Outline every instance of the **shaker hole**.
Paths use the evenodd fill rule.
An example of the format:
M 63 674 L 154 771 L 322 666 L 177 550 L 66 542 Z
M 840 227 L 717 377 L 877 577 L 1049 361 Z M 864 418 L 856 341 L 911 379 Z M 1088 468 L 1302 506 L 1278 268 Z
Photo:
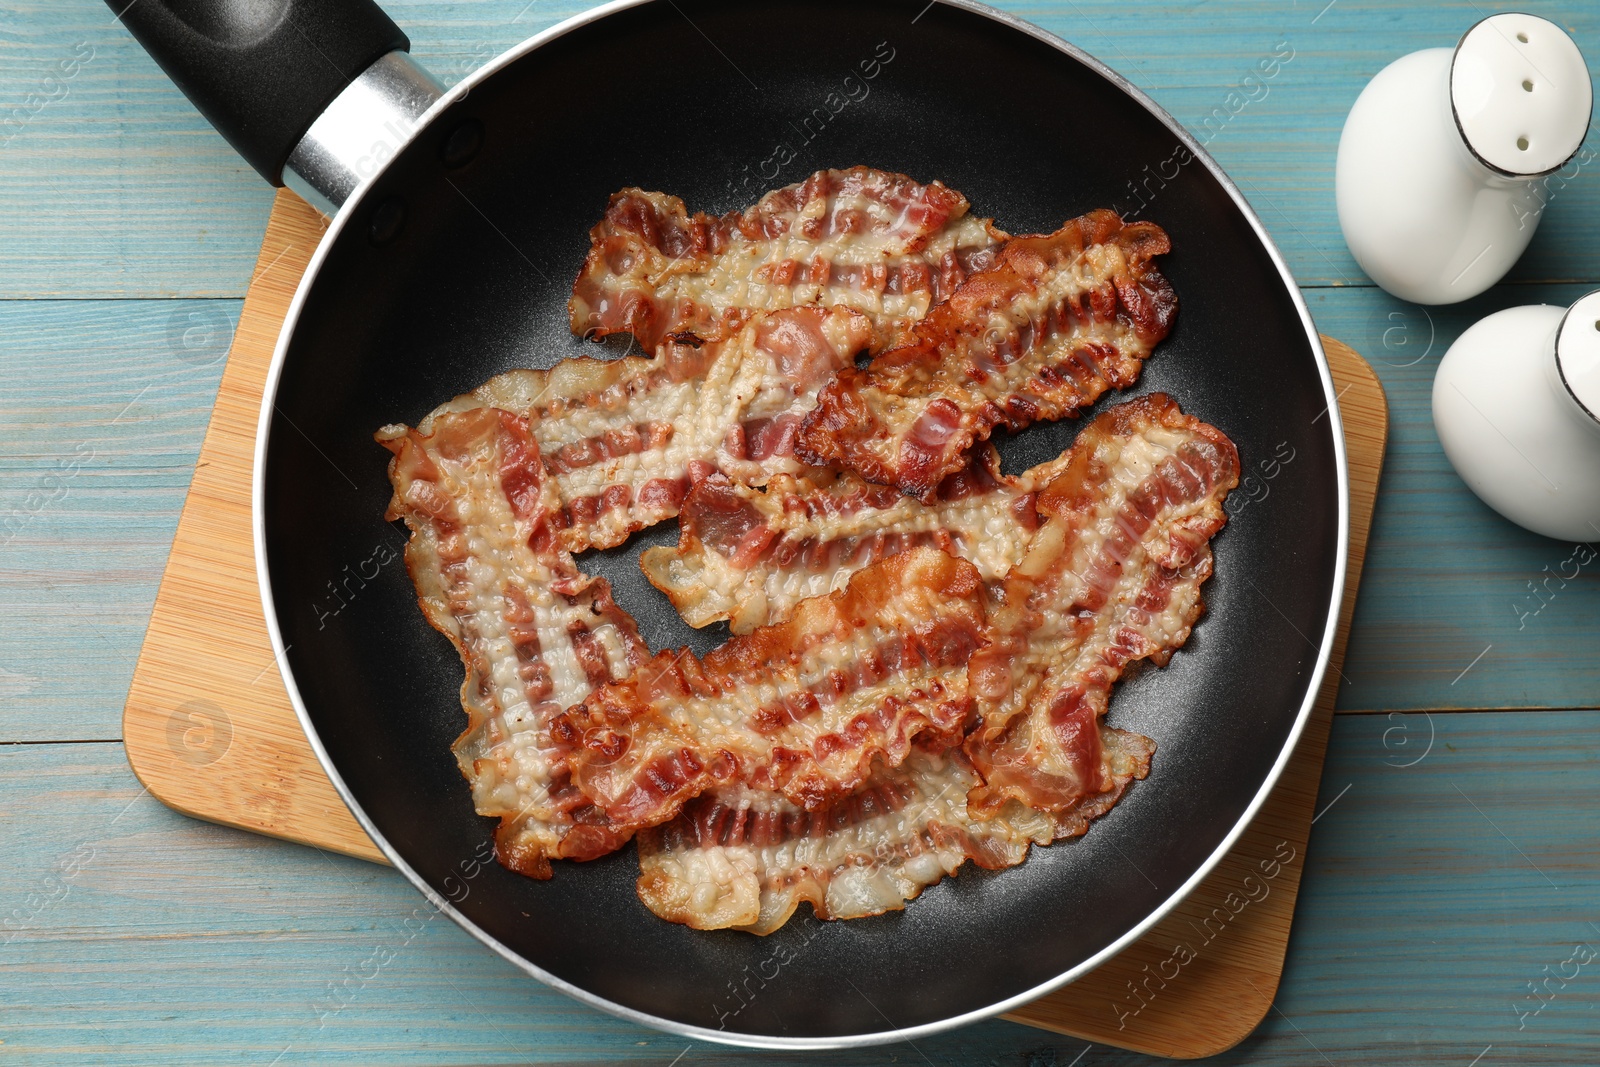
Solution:
M 1596 332 L 1600 332 L 1600 320 L 1596 320 L 1595 325 Z
M 1519 150 L 1526 151 L 1529 149 L 1530 144 L 1529 139 L 1525 136 L 1519 137 L 1516 143 Z
M 1527 92 L 1532 92 L 1534 88 L 1534 84 L 1531 79 L 1525 79 L 1522 83 L 1523 90 Z
M 1525 32 L 1519 32 L 1517 35 L 1517 40 L 1522 43 L 1529 43 L 1529 38 Z

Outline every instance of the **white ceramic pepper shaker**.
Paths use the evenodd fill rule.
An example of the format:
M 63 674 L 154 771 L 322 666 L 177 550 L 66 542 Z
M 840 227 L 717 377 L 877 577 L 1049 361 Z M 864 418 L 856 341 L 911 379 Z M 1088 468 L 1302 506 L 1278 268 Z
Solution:
M 1473 25 L 1454 49 L 1438 48 L 1411 53 L 1385 67 L 1364 89 L 1346 120 L 1338 150 L 1336 173 L 1337 210 L 1344 237 L 1355 259 L 1377 284 L 1399 298 L 1426 304 L 1454 303 L 1475 296 L 1500 280 L 1524 251 L 1535 230 L 1543 202 L 1535 181 L 1562 168 L 1582 145 L 1590 120 L 1593 92 L 1587 68 L 1574 41 L 1554 23 L 1533 15 L 1505 12 Z
M 1436 432 L 1453 467 L 1475 493 L 1504 517 L 1539 534 L 1570 541 L 1600 541 L 1600 293 L 1599 289 L 1581 298 L 1568 309 L 1543 304 L 1513 308 L 1490 315 L 1464 332 L 1442 359 L 1435 378 L 1432 404 Z

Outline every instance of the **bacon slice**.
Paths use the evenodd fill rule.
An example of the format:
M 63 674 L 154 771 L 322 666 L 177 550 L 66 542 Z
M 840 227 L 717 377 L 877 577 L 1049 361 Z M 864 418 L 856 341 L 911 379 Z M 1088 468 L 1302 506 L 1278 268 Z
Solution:
M 973 657 L 969 681 L 980 706 L 981 724 L 966 741 L 967 751 L 986 782 L 968 798 L 978 812 L 994 811 L 1011 798 L 1044 810 L 1063 810 L 1106 788 L 1102 717 L 1113 685 L 1130 662 L 1145 658 L 1163 666 L 1188 637 L 1204 608 L 1199 588 L 1213 571 L 1209 541 L 1225 524 L 1224 499 L 1239 479 L 1236 447 L 1219 430 L 1183 413 L 1169 397 L 1154 394 L 1104 412 L 1079 435 L 1065 470 L 1038 495 L 1038 511 L 1047 518 L 1022 561 L 1007 576 L 991 619 L 991 643 Z
M 895 337 L 953 291 L 970 274 L 991 264 L 1001 235 L 988 220 L 969 217 L 965 197 L 937 182 L 921 184 L 903 175 L 858 167 L 817 172 L 801 183 L 771 192 L 749 209 L 723 216 L 689 215 L 680 198 L 631 188 L 614 195 L 602 221 L 591 231 L 591 247 L 568 304 L 573 332 L 590 338 L 628 331 L 650 352 L 670 336 L 689 331 L 708 341 L 735 329 L 746 312 L 812 304 L 853 308 L 870 316 L 886 340 Z
M 897 909 L 970 859 L 983 868 L 997 869 L 1021 864 L 1031 843 L 1049 843 L 1055 826 L 1047 817 L 1018 808 L 1007 817 L 979 821 L 968 816 L 965 795 L 978 780 L 957 750 L 938 755 L 918 748 L 900 767 L 879 772 L 859 790 L 810 812 L 773 793 L 731 786 L 695 798 L 674 821 L 639 834 L 639 897 L 657 916 L 698 929 L 737 928 L 764 935 L 784 925 L 802 901 L 809 901 L 819 919 L 853 918 Z
M 641 869 L 637 893 L 657 916 L 698 929 L 735 928 L 764 936 L 782 926 L 805 901 L 820 919 L 846 919 L 896 910 L 969 860 L 989 870 L 1015 866 L 1026 858 L 1029 846 L 1084 834 L 1092 820 L 1113 807 L 1133 779 L 1146 777 L 1152 745 L 1137 735 L 1103 727 L 1106 788 L 1061 811 L 1044 813 L 1013 802 L 989 817 L 978 817 L 965 798 L 980 781 L 958 748 L 938 753 L 917 747 L 900 767 L 879 770 L 856 792 L 809 812 L 772 793 L 737 786 L 714 790 L 692 800 L 675 820 L 637 835 Z
M 776 792 L 809 811 L 863 783 L 876 760 L 891 768 L 904 760 L 918 737 L 959 743 L 972 707 L 966 693 L 967 661 L 984 640 L 984 587 L 975 567 L 929 547 L 900 554 L 857 573 L 842 592 L 801 602 L 790 621 L 734 638 L 699 662 L 687 651 L 662 654 L 627 679 L 596 689 L 583 706 L 562 715 L 553 732 L 568 747 L 574 782 L 615 824 L 641 828 L 668 820 L 692 797 L 710 787 L 735 783 Z
M 649 580 L 669 597 L 684 619 L 697 628 L 726 618 L 735 634 L 787 618 L 799 601 L 843 588 L 850 575 L 875 561 L 924 544 L 975 563 L 985 582 L 998 582 L 1023 555 L 1038 525 L 1033 495 L 1065 461 L 1051 461 L 1014 478 L 1000 475 L 998 454 L 988 445 L 975 450 L 969 468 L 946 478 L 930 504 L 924 504 L 893 489 L 869 483 L 850 473 L 811 469 L 800 475 L 778 475 L 762 491 L 714 474 L 693 485 L 679 514 L 680 538 L 676 547 L 659 546 L 642 552 L 639 564 Z
M 796 453 L 813 465 L 841 464 L 872 480 L 928 499 L 943 478 L 964 465 L 963 453 L 998 426 L 1016 431 L 1036 421 L 1063 418 L 1094 402 L 1105 390 L 1133 385 L 1147 356 L 1168 331 L 1176 312 L 1176 295 L 1151 260 L 1171 248 L 1166 232 L 1148 221 L 1125 225 L 1113 211 L 1100 210 L 1070 221 L 1052 235 L 1012 238 L 1001 247 L 998 265 L 972 276 L 913 328 L 911 343 L 881 355 L 866 368 L 844 367 L 802 424 Z
M 443 406 L 436 414 L 486 405 L 527 415 L 559 501 L 550 518 L 558 545 L 571 551 L 618 546 L 634 531 L 677 515 L 693 475 L 721 469 L 744 484 L 762 484 L 774 475 L 803 469 L 794 456 L 794 438 L 801 418 L 814 405 L 817 391 L 871 342 L 874 327 L 866 317 L 847 309 L 804 307 L 755 316 L 729 338 L 702 345 L 669 341 L 655 357 L 613 360 L 575 359 L 548 370 L 514 370 Z
M 548 730 L 557 713 L 589 696 L 594 687 L 626 676 L 649 656 L 631 618 L 613 602 L 607 582 L 580 574 L 569 555 L 553 546 L 548 523 L 556 500 L 525 418 L 491 407 L 433 416 L 428 433 L 400 426 L 383 427 L 376 438 L 395 455 L 389 467 L 394 491 L 387 518 L 404 518 L 412 533 L 405 555 L 426 618 L 456 646 L 467 672 L 460 695 L 469 722 L 453 747 L 480 814 L 502 819 L 496 834 L 497 855 L 506 866 L 537 878 L 551 877 L 550 857 L 591 858 L 613 850 L 629 838 L 574 788 L 567 768 L 558 759 Z
M 1103 721 L 1114 678 L 1096 678 L 1089 682 L 1074 681 L 1050 691 L 992 741 L 975 734 L 963 746 L 981 778 L 967 794 L 968 807 L 974 818 L 993 817 L 1021 806 L 1056 818 L 1059 838 L 1084 833 L 1090 820 L 1112 807 L 1129 781 L 1145 777 L 1156 746 L 1152 739 L 1107 726 Z M 1085 665 L 1084 675 L 1094 670 Z M 1125 664 L 1114 669 L 1119 675 Z

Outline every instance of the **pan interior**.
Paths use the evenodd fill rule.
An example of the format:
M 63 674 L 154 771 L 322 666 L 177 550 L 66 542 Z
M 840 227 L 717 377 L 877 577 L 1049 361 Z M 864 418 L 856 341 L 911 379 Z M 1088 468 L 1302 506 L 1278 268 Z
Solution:
M 417 874 L 490 936 L 535 968 L 634 1013 L 750 1039 L 853 1039 L 976 1013 L 1075 968 L 1140 923 L 1191 876 L 1236 824 L 1277 760 L 1305 699 L 1334 593 L 1339 503 L 1335 450 L 1315 356 L 1285 281 L 1227 191 L 1198 161 L 1180 165 L 1178 136 L 1110 81 L 1046 43 L 972 12 L 915 2 L 796 0 L 764 5 L 683 0 L 628 9 L 560 37 L 483 81 L 412 143 L 353 212 L 307 295 L 282 371 L 263 482 L 267 563 L 288 664 L 316 732 L 357 805 Z M 771 937 L 691 930 L 654 918 L 636 898 L 633 848 L 537 882 L 484 863 L 492 822 L 476 816 L 449 747 L 463 725 L 458 657 L 423 621 L 399 553 L 405 534 L 381 519 L 389 493 L 377 426 L 417 420 L 435 405 L 501 371 L 598 351 L 568 334 L 565 308 L 571 284 L 609 194 L 629 184 L 676 193 L 694 210 L 727 211 L 820 168 L 863 163 L 948 183 L 1009 232 L 1047 231 L 1091 207 L 1112 206 L 1161 223 L 1174 239 L 1163 266 L 1181 297 L 1179 321 L 1130 395 L 1161 389 L 1235 439 L 1247 473 L 1275 459 L 1272 499 L 1240 509 L 1216 542 L 1216 577 L 1204 588 L 1210 611 L 1171 666 L 1126 680 L 1112 699 L 1110 721 L 1158 741 L 1151 774 L 1083 838 L 1036 851 L 1022 867 L 993 873 L 966 867 L 899 913 L 826 925 L 800 916 Z M 677 537 L 672 523 L 579 562 L 607 576 L 653 646 L 713 647 L 725 633 L 691 631 L 637 570 L 639 549 Z M 1041 426 L 1002 442 L 1008 470 L 1059 454 L 1082 422 Z M 444 141 L 466 119 L 482 123 L 482 149 L 467 165 L 446 167 Z M 402 206 L 404 223 L 386 244 L 379 237 Z

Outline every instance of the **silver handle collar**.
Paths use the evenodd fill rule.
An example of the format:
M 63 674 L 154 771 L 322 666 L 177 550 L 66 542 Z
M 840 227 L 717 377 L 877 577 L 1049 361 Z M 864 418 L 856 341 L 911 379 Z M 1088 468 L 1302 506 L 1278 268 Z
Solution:
M 361 183 L 379 171 L 420 129 L 418 119 L 444 94 L 444 87 L 406 53 L 397 50 L 382 56 L 345 88 L 308 130 L 285 163 L 283 183 L 326 215 L 334 215 Z

